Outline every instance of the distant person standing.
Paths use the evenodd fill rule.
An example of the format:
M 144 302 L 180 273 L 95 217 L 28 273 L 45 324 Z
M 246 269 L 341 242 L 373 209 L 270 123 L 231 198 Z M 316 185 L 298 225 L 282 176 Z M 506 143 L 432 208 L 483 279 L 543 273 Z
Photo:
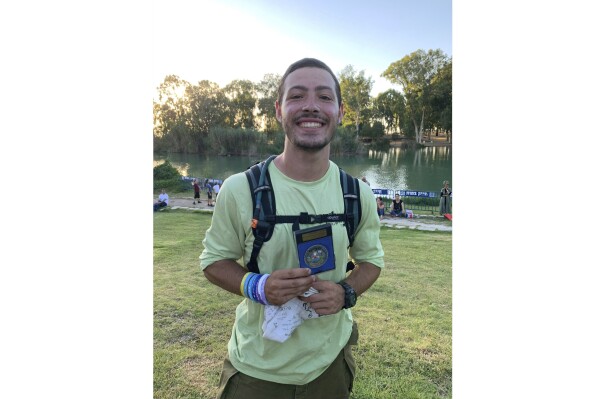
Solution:
M 365 176 L 363 176 L 362 175 L 361 180 L 370 186 L 370 184 L 367 180 Z
M 452 192 L 449 186 L 449 182 L 447 180 L 443 182 L 443 187 L 440 193 L 440 202 L 439 209 L 440 215 L 443 215 L 451 213 L 451 196 Z
M 197 204 L 201 203 L 200 198 L 200 187 L 196 178 L 193 179 L 194 196 L 194 200 L 193 204 L 195 205 L 196 203 L 195 199 L 197 199 Z
M 158 211 L 158 209 L 162 207 L 166 207 L 168 204 L 169 199 L 168 194 L 167 195 L 164 188 L 162 188 L 160 196 L 159 194 L 158 200 L 154 203 L 153 208 L 154 208 L 154 212 Z
M 217 200 L 218 194 L 220 190 L 220 186 L 218 182 L 216 182 L 213 187 L 214 195 L 214 200 Z
M 207 189 L 207 195 L 208 201 L 207 205 L 211 207 L 211 206 L 215 206 L 213 205 L 212 196 L 213 198 L 212 190 L 212 186 L 209 184 L 206 185 Z

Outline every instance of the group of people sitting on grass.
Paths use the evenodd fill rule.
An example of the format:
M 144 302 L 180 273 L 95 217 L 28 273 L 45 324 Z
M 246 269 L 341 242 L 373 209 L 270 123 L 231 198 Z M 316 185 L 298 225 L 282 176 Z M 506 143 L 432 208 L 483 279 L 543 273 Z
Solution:
M 410 218 L 414 216 L 411 210 L 406 210 L 404 203 L 399 194 L 395 194 L 395 197 L 391 205 L 389 215 L 395 217 L 405 217 Z M 385 208 L 386 206 L 381 197 L 377 197 L 377 210 L 379 217 L 381 220 L 385 214 Z

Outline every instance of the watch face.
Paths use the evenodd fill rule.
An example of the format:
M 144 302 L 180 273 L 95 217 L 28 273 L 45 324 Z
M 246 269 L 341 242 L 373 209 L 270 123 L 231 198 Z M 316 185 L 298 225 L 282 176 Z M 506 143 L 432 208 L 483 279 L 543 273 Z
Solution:
M 352 289 L 348 296 L 349 296 L 349 301 L 352 306 L 355 305 L 356 301 L 356 295 L 354 290 Z
M 344 308 L 348 308 L 352 307 L 356 304 L 357 298 L 357 296 L 355 292 L 352 287 L 347 284 L 342 284 L 343 287 L 345 291 L 345 301 Z

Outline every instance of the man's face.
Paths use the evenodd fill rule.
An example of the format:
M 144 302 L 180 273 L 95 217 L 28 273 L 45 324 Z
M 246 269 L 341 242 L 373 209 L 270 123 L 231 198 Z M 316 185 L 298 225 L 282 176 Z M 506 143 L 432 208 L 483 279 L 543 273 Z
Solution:
M 306 67 L 297 70 L 288 75 L 285 81 L 281 103 L 275 102 L 277 119 L 281 122 L 287 138 L 294 145 L 304 150 L 317 151 L 327 146 L 334 137 L 336 126 L 340 121 L 343 115 L 343 105 L 339 106 L 335 91 L 335 83 L 333 78 L 326 70 L 312 67 Z

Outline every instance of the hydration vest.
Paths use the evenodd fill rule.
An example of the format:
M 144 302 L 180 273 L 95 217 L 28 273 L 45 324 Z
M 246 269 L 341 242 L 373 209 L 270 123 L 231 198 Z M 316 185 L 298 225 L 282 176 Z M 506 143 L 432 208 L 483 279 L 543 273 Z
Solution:
M 346 228 L 350 248 L 353 244 L 356 229 L 361 219 L 361 205 L 358 179 L 348 174 L 340 168 L 340 182 L 343 193 L 344 203 L 344 214 L 331 214 L 312 215 L 302 211 L 299 215 L 276 215 L 276 203 L 268 169 L 269 164 L 277 155 L 272 155 L 267 159 L 248 168 L 245 172 L 252 194 L 253 210 L 252 229 L 254 237 L 252 252 L 247 267 L 250 272 L 259 273 L 257 258 L 263 244 L 269 240 L 273 235 L 275 224 L 280 223 L 293 223 L 293 231 L 299 230 L 299 224 L 309 224 L 343 222 Z M 350 261 L 347 265 L 347 271 L 352 270 L 355 265 Z

